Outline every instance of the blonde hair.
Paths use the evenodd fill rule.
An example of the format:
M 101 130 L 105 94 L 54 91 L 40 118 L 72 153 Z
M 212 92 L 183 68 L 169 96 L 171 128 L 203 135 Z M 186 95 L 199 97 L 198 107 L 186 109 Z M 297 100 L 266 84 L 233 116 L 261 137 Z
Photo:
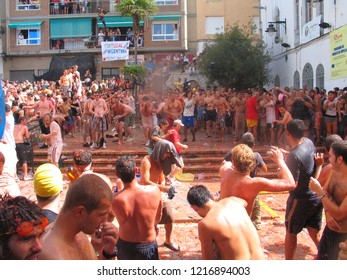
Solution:
M 254 169 L 255 163 L 255 159 L 253 151 L 250 147 L 244 144 L 240 144 L 233 148 L 232 153 L 232 162 L 234 166 L 237 170 L 243 174 L 247 174 L 249 172 Z

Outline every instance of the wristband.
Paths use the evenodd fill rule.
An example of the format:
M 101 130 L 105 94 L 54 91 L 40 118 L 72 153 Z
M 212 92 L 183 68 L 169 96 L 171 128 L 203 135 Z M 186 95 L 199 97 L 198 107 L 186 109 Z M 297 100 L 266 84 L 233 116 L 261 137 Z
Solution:
M 326 198 L 326 193 L 322 193 L 324 194 L 320 196 L 321 201 L 325 196 Z
M 115 247 L 113 254 L 110 254 L 106 253 L 103 249 L 102 253 L 103 257 L 107 259 L 112 259 L 116 257 L 117 257 L 118 253 L 118 249 L 119 248 Z

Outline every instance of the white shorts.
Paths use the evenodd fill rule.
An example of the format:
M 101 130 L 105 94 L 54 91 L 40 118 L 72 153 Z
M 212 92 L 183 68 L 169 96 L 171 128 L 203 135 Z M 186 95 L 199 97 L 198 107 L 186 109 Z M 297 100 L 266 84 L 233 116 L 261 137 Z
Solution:
M 51 146 L 48 150 L 48 160 L 53 163 L 58 163 L 62 152 L 63 145 L 58 145 L 60 146 Z

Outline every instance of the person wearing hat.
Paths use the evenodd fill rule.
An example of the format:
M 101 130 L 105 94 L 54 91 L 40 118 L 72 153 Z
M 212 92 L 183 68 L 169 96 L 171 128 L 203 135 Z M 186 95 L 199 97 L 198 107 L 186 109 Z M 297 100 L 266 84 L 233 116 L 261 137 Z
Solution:
M 34 190 L 37 198 L 37 202 L 38 206 L 42 208 L 44 214 L 48 219 L 50 224 L 54 221 L 58 215 L 60 203 L 60 195 L 63 189 L 63 180 L 61 171 L 58 167 L 50 163 L 46 163 L 39 166 L 36 171 L 34 175 Z
M 184 144 L 181 143 L 179 131 L 181 127 L 184 127 L 184 125 L 180 119 L 177 119 L 173 121 L 172 128 L 168 131 L 169 135 L 167 139 L 173 143 L 177 151 L 178 155 L 180 155 L 183 148 L 184 150 L 188 149 L 188 145 Z M 178 184 L 178 183 L 175 178 L 176 174 L 178 174 L 184 167 L 184 165 L 182 157 L 180 157 L 183 166 L 179 167 L 175 165 L 170 175 L 167 176 L 167 180 L 168 180 L 170 184 Z
M 181 247 L 171 241 L 171 236 L 173 228 L 174 217 L 172 209 L 171 202 L 167 199 L 172 199 L 175 192 L 173 186 L 165 186 L 165 175 L 170 175 L 172 165 L 182 166 L 181 160 L 173 144 L 166 140 L 162 139 L 155 144 L 153 151 L 150 155 L 146 155 L 142 160 L 140 166 L 140 185 L 150 185 L 157 186 L 162 193 L 162 198 L 163 204 L 161 221 L 157 224 L 164 224 L 165 232 L 165 240 L 163 246 L 164 246 L 174 251 L 179 251 Z
M 48 220 L 44 215 L 41 208 L 33 202 L 22 196 L 12 197 L 8 195 L 2 196 L 0 194 L 0 260 L 37 260 L 38 256 L 42 249 L 42 242 L 43 232 L 48 224 Z

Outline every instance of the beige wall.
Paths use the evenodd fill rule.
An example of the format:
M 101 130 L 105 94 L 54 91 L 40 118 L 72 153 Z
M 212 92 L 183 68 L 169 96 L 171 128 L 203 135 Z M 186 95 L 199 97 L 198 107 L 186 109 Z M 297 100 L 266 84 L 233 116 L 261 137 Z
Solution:
M 224 16 L 224 29 L 228 25 L 232 25 L 237 22 L 241 25 L 245 25 L 249 23 L 253 17 L 259 15 L 259 9 L 254 9 L 253 6 L 259 5 L 259 0 L 190 0 L 188 2 L 188 17 L 189 51 L 196 51 L 196 49 L 198 42 L 210 39 L 213 39 L 214 35 L 206 35 L 205 28 L 205 18 L 208 16 Z

